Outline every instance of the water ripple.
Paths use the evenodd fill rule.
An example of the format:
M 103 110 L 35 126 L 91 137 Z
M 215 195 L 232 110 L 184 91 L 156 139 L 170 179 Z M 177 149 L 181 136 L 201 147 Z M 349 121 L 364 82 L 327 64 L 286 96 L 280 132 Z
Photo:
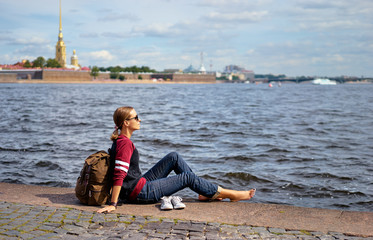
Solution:
M 84 84 L 0 84 L 0 181 L 7 182 L 64 187 L 73 187 L 85 159 L 90 154 L 99 150 L 107 150 L 111 145 L 109 138 L 114 128 L 112 114 L 118 106 L 130 105 L 135 107 L 142 121 L 142 130 L 136 132 L 131 138 L 139 151 L 143 171 L 147 170 L 168 152 L 178 151 L 197 174 L 224 187 L 238 189 L 257 188 L 257 194 L 252 202 L 275 203 L 309 207 L 317 207 L 367 211 L 373 211 L 373 161 L 373 136 L 373 100 L 371 96 L 373 85 L 352 85 L 346 84 L 323 88 L 305 84 L 285 84 L 280 88 L 269 88 L 264 85 L 236 84 L 189 85 Z

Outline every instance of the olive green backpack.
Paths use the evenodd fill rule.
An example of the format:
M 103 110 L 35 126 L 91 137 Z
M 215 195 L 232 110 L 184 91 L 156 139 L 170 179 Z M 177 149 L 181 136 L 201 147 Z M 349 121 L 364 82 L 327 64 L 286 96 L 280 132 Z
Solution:
M 77 180 L 75 190 L 76 197 L 80 200 L 81 203 L 89 205 L 105 205 L 110 197 L 110 193 L 112 185 L 112 181 L 114 165 L 114 157 L 111 158 L 110 155 L 111 149 L 109 149 L 108 153 L 105 151 L 99 151 L 95 153 L 90 155 L 85 161 L 84 165 Z

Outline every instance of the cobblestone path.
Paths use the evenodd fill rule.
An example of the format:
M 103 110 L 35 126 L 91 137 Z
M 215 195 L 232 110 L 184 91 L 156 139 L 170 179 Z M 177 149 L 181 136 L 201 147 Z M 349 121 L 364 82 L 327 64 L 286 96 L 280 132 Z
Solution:
M 368 239 L 373 240 L 373 238 L 365 238 L 353 236 L 347 236 L 340 233 L 331 232 L 327 234 L 319 232 L 310 232 L 302 230 L 296 231 L 291 231 L 279 228 L 270 228 L 239 225 L 231 225 L 219 223 L 190 221 L 174 219 L 137 216 L 117 214 L 113 213 L 107 214 L 99 214 L 94 212 L 77 210 L 70 208 L 60 208 L 3 202 L 0 202 L 0 239 L 80 239 L 129 239 L 133 240 L 148 239 L 197 239 L 195 240 L 206 239 L 216 240 L 223 239 L 320 239 L 324 240 L 341 239 Z

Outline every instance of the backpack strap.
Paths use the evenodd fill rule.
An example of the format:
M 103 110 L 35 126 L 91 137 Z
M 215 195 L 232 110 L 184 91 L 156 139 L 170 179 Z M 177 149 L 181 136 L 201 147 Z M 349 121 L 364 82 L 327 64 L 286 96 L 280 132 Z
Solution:
M 84 180 L 85 181 L 84 185 L 87 186 L 89 182 L 90 175 L 91 169 L 91 165 L 88 165 L 88 168 L 85 175 Z
M 110 184 L 112 184 L 112 180 L 114 173 L 115 164 L 116 150 L 117 144 L 117 140 L 114 140 L 112 144 L 111 148 L 108 149 L 108 152 L 110 156 L 109 161 L 110 159 L 109 170 L 109 174 Z
M 111 148 L 108 149 L 108 152 L 110 156 L 110 163 L 111 165 L 115 163 L 116 151 L 117 144 L 117 140 L 113 141 Z

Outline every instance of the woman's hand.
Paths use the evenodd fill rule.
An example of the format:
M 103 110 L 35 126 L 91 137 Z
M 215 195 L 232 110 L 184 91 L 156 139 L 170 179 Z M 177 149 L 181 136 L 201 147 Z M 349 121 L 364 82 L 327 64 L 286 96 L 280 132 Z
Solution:
M 116 210 L 116 207 L 112 205 L 107 205 L 109 206 L 105 206 L 105 207 L 98 210 L 96 211 L 99 213 L 106 213 L 104 212 L 109 213 L 113 211 Z
M 109 213 L 115 210 L 118 202 L 118 198 L 121 190 L 121 186 L 114 186 L 112 189 L 112 191 L 111 204 L 101 209 L 97 210 L 98 213 L 105 213 L 103 212 Z

